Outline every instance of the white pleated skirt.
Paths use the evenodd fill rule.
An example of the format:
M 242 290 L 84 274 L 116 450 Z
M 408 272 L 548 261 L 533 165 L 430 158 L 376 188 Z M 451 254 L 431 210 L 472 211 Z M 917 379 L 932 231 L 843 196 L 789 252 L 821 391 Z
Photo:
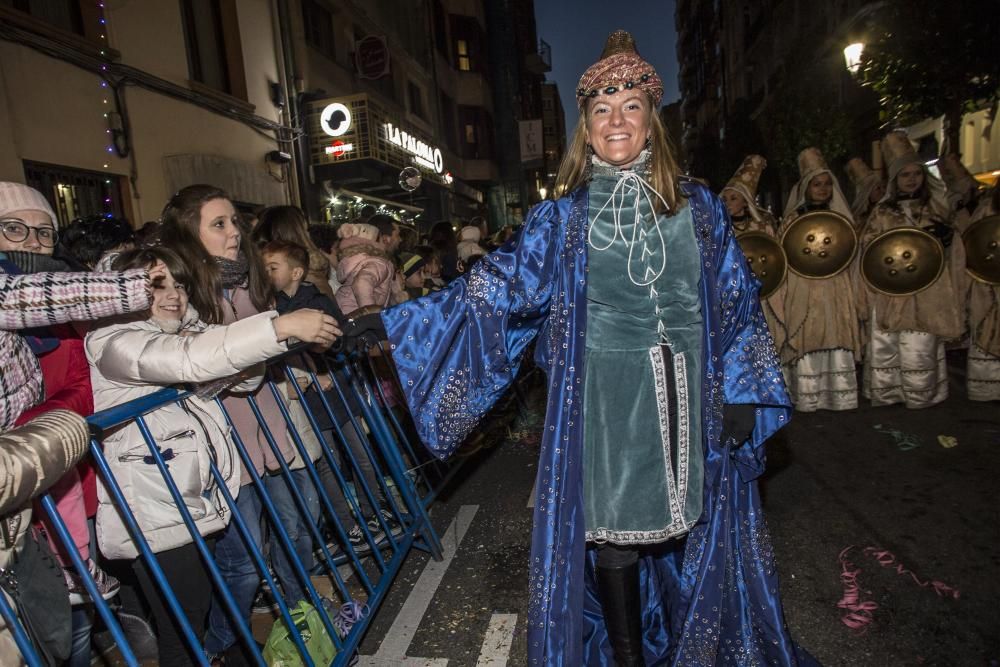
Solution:
M 940 403 L 948 398 L 948 381 L 944 342 L 933 334 L 917 331 L 888 332 L 877 328 L 874 308 L 870 322 L 870 336 L 866 351 L 863 378 L 863 394 L 876 406 L 904 403 L 907 408 L 920 409 Z
M 854 356 L 851 351 L 840 349 L 814 351 L 807 354 L 792 363 L 784 364 L 782 368 L 789 393 L 796 410 L 804 412 L 813 412 L 819 410 L 829 410 L 840 411 L 858 408 L 858 392 Z
M 1000 357 L 992 355 L 973 343 L 970 346 L 967 359 L 967 390 L 969 400 L 984 401 L 1000 400 Z

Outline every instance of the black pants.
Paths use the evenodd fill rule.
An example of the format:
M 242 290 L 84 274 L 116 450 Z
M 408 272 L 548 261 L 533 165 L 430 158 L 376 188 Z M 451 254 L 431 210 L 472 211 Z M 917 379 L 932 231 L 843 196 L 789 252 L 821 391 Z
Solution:
M 155 554 L 160 566 L 199 642 L 201 642 L 212 597 L 212 584 L 206 568 L 193 543 Z M 182 637 L 181 631 L 152 576 L 142 559 L 137 559 L 131 563 L 144 604 L 149 610 L 158 636 L 159 665 L 163 667 L 182 667 L 198 664 Z
M 638 562 L 638 547 L 619 545 L 607 543 L 597 545 L 597 566 L 604 568 L 623 568 Z

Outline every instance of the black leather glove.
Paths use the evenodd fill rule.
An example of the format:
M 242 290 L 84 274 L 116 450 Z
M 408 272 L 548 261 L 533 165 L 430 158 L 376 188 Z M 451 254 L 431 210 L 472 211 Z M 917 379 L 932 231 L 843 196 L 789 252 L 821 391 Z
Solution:
M 371 313 L 352 318 L 348 318 L 343 329 L 343 351 L 348 354 L 375 345 L 380 341 L 387 339 L 387 334 L 380 313 Z
M 927 226 L 923 227 L 923 230 L 937 237 L 945 248 L 949 247 L 953 239 L 955 229 L 950 225 L 939 220 L 934 220 Z
M 756 405 L 740 404 L 723 404 L 723 420 L 721 438 L 721 445 L 726 446 L 738 447 L 750 438 L 755 424 L 755 417 Z

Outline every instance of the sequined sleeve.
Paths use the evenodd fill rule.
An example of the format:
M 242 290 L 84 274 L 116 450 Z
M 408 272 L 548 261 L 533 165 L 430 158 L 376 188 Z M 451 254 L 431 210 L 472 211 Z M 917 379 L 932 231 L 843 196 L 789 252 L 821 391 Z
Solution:
M 790 414 L 790 405 L 775 349 L 758 296 L 760 284 L 750 270 L 729 225 L 721 224 L 718 234 L 721 238 L 716 287 L 718 295 L 721 340 L 724 402 L 730 404 L 751 404 L 757 406 L 756 424 L 751 439 L 736 451 L 735 456 L 744 479 L 755 478 L 764 472 L 765 463 L 763 443 L 787 422 Z M 709 203 L 718 219 L 725 220 L 726 213 L 720 200 L 714 197 Z
M 558 259 L 560 226 L 557 210 L 553 202 L 544 202 L 532 210 L 521 234 L 502 248 L 482 258 L 467 276 L 456 279 L 448 288 L 382 312 L 403 390 L 422 441 L 436 457 L 444 458 L 450 455 L 513 381 L 524 350 L 539 331 L 547 317 Z

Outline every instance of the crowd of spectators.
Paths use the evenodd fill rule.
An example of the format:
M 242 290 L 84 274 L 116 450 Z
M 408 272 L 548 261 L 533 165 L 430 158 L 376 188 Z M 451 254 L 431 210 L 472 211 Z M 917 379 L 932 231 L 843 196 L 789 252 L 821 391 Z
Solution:
M 450 222 L 439 222 L 423 237 L 391 217 L 373 212 L 343 225 L 311 224 L 296 206 L 275 206 L 250 214 L 240 213 L 224 191 L 203 184 L 184 188 L 167 202 L 160 219 L 137 228 L 108 215 L 80 218 L 60 230 L 56 214 L 41 193 L 18 183 L 0 183 L 0 345 L 3 356 L 0 397 L 4 444 L 0 465 L 0 493 L 4 527 L 0 566 L 6 568 L 31 548 L 64 575 L 46 584 L 62 599 L 50 616 L 65 620 L 67 638 L 49 641 L 53 664 L 88 665 L 97 638 L 89 595 L 44 513 L 30 500 L 48 489 L 104 599 L 120 598 L 118 615 L 140 657 L 157 657 L 162 665 L 189 664 L 199 657 L 190 655 L 107 490 L 89 466 L 83 417 L 173 385 L 215 386 L 229 415 L 199 395 L 154 411 L 145 417 L 165 456 L 200 533 L 210 539 L 223 579 L 246 618 L 265 594 L 249 551 L 222 508 L 222 494 L 206 472 L 213 460 L 259 545 L 263 543 L 262 500 L 253 481 L 260 478 L 303 564 L 311 565 L 317 547 L 278 471 L 287 464 L 312 517 L 320 517 L 319 493 L 328 495 L 353 547 L 360 549 L 400 530 L 379 489 L 359 434 L 349 426 L 360 410 L 349 402 L 326 400 L 336 414 L 320 419 L 319 434 L 308 427 L 300 395 L 316 415 L 326 415 L 320 393 L 331 389 L 310 384 L 309 371 L 339 372 L 317 356 L 304 355 L 291 366 L 300 386 L 277 383 L 305 450 L 293 446 L 273 392 L 262 390 L 266 360 L 284 352 L 290 339 L 312 343 L 314 351 L 331 348 L 352 316 L 367 314 L 438 291 L 511 235 L 508 228 L 490 238 L 484 224 L 468 224 L 456 232 Z M 108 436 L 100 443 L 130 506 L 192 626 L 203 633 L 207 656 L 218 665 L 234 660 L 235 633 L 217 600 L 190 536 L 135 424 Z M 376 493 L 352 510 L 318 442 L 350 449 L 359 473 Z M 282 549 L 271 549 L 271 566 L 289 604 L 306 597 Z M 385 402 L 396 411 L 404 410 L 384 359 L 373 359 Z M 6 630 L 0 632 L 0 664 L 17 664 L 20 655 Z M 30 602 L 3 588 L 22 616 L 33 616 Z M 305 469 L 305 454 L 316 467 L 324 489 L 315 489 Z M 230 435 L 239 435 L 254 469 L 243 465 Z M 265 443 L 256 420 L 265 419 L 277 443 Z M 254 395 L 261 416 L 251 414 L 246 395 Z M 39 440 L 49 443 L 30 452 L 26 445 Z

